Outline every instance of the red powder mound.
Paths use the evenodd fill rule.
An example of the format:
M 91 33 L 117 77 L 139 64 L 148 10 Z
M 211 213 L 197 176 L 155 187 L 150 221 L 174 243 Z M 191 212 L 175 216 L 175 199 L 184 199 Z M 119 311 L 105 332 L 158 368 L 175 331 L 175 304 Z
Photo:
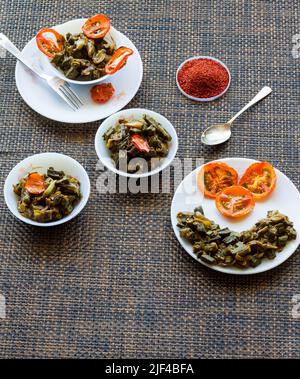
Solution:
M 216 96 L 223 92 L 227 87 L 229 80 L 229 76 L 227 70 L 219 63 L 210 59 L 205 58 L 201 59 L 195 59 L 187 62 L 183 65 L 178 74 L 178 81 L 180 86 L 188 95 L 199 98 L 208 98 Z

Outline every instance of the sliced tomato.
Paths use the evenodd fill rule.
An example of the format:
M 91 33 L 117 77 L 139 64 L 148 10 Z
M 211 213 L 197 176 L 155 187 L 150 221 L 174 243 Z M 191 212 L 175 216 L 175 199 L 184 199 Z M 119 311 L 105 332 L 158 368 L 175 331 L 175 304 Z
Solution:
M 276 184 L 277 177 L 274 169 L 272 165 L 267 162 L 258 162 L 249 166 L 245 172 L 240 180 L 239 184 L 252 192 L 255 200 L 259 200 L 263 199 L 267 197 L 274 191 Z
M 146 139 L 142 136 L 138 134 L 133 134 L 131 137 L 131 141 L 134 146 L 135 146 L 138 151 L 147 153 L 150 151 L 150 147 Z
M 64 46 L 64 37 L 55 30 L 50 28 L 43 28 L 37 33 L 36 38 L 36 42 L 39 49 L 41 51 L 46 55 L 51 58 L 53 58 L 55 54 L 63 50 Z
M 40 174 L 36 172 L 32 172 L 34 173 L 30 173 L 27 178 L 25 184 L 25 188 L 30 194 L 35 195 L 39 195 L 43 193 L 45 191 L 46 187 L 43 175 Z
M 114 53 L 110 60 L 108 62 L 105 67 L 105 70 L 106 74 L 112 75 L 125 65 L 126 62 L 129 57 L 133 54 L 133 50 L 129 48 L 125 47 L 119 47 Z
M 198 175 L 197 180 L 198 188 L 203 192 L 206 197 L 215 198 L 224 188 L 238 184 L 238 174 L 235 169 L 225 163 L 221 162 L 213 162 L 207 164 L 203 166 Z
M 255 205 L 253 194 L 245 188 L 241 186 L 233 186 L 225 188 L 221 193 L 219 193 L 216 198 L 216 205 L 218 210 L 225 216 L 235 218 L 242 217 L 250 213 L 253 209 Z
M 98 103 L 104 103 L 111 99 L 115 91 L 114 87 L 113 86 L 111 83 L 103 83 L 92 87 L 91 92 L 91 96 L 93 100 L 94 101 Z
M 97 14 L 87 20 L 82 27 L 83 32 L 88 38 L 95 39 L 103 38 L 108 32 L 110 29 L 110 21 L 108 17 L 106 15 L 102 14 Z

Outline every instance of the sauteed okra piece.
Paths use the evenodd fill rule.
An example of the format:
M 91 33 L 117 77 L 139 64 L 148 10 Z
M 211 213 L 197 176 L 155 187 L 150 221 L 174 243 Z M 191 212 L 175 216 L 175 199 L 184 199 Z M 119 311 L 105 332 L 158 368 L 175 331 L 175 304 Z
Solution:
M 56 171 L 53 167 L 49 167 L 46 176 L 36 172 L 33 172 L 24 177 L 15 185 L 13 187 L 14 192 L 19 196 L 18 205 L 18 210 L 23 216 L 38 222 L 47 222 L 59 220 L 72 212 L 74 207 L 81 198 L 80 183 L 77 179 L 71 176 L 67 175 L 62 171 Z
M 234 266 L 240 268 L 256 267 L 261 263 L 264 258 L 270 259 L 274 259 L 279 252 L 283 250 L 287 243 L 291 240 L 296 239 L 297 233 L 288 217 L 276 211 L 268 211 L 267 217 L 257 222 L 251 229 L 238 233 L 226 228 L 222 228 L 204 216 L 202 207 L 194 209 L 194 212 L 181 212 L 177 214 L 177 226 L 180 230 L 180 236 L 190 242 L 193 246 L 193 251 L 203 262 L 214 265 L 227 266 Z

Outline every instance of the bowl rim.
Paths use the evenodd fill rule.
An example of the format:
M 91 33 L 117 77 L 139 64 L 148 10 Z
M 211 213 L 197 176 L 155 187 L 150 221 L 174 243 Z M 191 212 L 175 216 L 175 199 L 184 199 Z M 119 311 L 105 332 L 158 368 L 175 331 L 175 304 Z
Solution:
M 176 130 L 172 123 L 164 116 L 157 112 L 144 108 L 130 108 L 128 109 L 124 109 L 120 111 L 113 114 L 104 120 L 99 126 L 95 135 L 95 147 L 96 153 L 101 162 L 106 168 L 115 173 L 119 175 L 124 177 L 133 178 L 137 179 L 151 176 L 156 174 L 162 171 L 168 167 L 173 161 L 177 153 L 178 149 L 178 138 Z M 133 174 L 116 169 L 118 168 L 108 166 L 106 162 L 111 159 L 102 156 L 99 149 L 99 139 L 104 145 L 103 138 L 103 133 L 107 130 L 101 126 L 105 123 L 109 123 L 110 118 L 116 117 L 118 118 L 124 115 L 129 116 L 130 113 L 134 113 L 136 112 L 147 113 L 154 117 L 158 115 L 158 116 L 162 118 L 164 122 L 168 123 L 173 130 L 175 139 L 172 135 L 172 143 L 174 143 L 174 152 L 170 156 L 170 150 L 167 156 L 164 160 L 163 163 L 153 170 L 140 174 Z
M 10 171 L 5 180 L 3 188 L 3 195 L 7 206 L 11 213 L 18 219 L 23 222 L 31 225 L 43 227 L 47 227 L 56 226 L 64 223 L 69 221 L 74 218 L 83 210 L 87 203 L 89 199 L 90 195 L 90 190 L 91 186 L 89 177 L 85 169 L 78 161 L 71 157 L 67 155 L 61 153 L 53 152 L 44 152 L 29 156 L 25 158 L 16 164 Z M 17 169 L 21 166 L 25 164 L 30 160 L 34 158 L 40 157 L 46 155 L 60 156 L 63 159 L 71 161 L 81 171 L 84 177 L 85 182 L 87 186 L 87 193 L 79 202 L 74 210 L 68 215 L 60 220 L 43 223 L 32 220 L 23 216 L 18 212 L 13 209 L 10 204 L 10 200 L 8 198 L 8 192 L 13 190 L 11 189 L 8 183 L 10 179 L 14 174 Z
M 230 86 L 231 82 L 231 74 L 229 69 L 227 65 L 222 61 L 214 57 L 210 56 L 198 55 L 200 56 L 194 56 L 187 59 L 180 64 L 176 72 L 176 83 L 178 88 L 183 95 L 192 100 L 200 102 L 207 102 L 215 100 L 223 96 L 228 90 Z M 222 65 L 226 70 L 229 76 L 229 79 L 227 87 L 219 94 L 213 97 L 205 98 L 200 98 L 192 96 L 186 93 L 181 87 L 178 81 L 178 76 L 179 72 L 185 63 L 186 63 L 193 60 L 197 60 L 198 59 L 210 59 Z
M 47 63 L 48 64 L 59 74 L 58 76 L 62 79 L 70 83 L 78 85 L 94 85 L 106 80 L 114 75 L 114 74 L 110 75 L 106 74 L 100 78 L 88 81 L 82 81 L 70 79 L 66 77 L 62 71 L 58 69 L 53 65 L 52 65 L 50 60 L 49 58 L 45 56 Z M 58 30 L 56 29 L 70 23 L 82 21 L 84 23 L 89 18 L 80 18 L 76 19 L 73 19 L 57 25 L 52 26 L 53 29 Z M 111 30 L 112 32 L 117 34 L 121 39 L 123 34 L 111 25 L 108 33 L 110 33 Z M 44 55 L 41 51 L 40 53 Z

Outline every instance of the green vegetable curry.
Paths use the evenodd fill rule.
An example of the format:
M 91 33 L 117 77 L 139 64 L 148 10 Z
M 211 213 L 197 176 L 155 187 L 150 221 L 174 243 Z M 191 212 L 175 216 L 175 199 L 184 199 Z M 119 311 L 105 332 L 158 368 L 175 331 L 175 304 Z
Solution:
M 103 136 L 107 148 L 111 151 L 111 156 L 118 168 L 129 173 L 144 172 L 147 170 L 152 170 L 159 165 L 159 160 L 167 156 L 169 151 L 169 144 L 172 139 L 169 133 L 153 118 L 148 115 L 144 115 L 142 119 L 129 121 L 121 118 L 116 125 L 110 128 Z M 144 158 L 139 160 L 132 158 Z
M 67 175 L 62 171 L 57 171 L 50 167 L 47 171 L 46 175 L 35 173 L 30 173 L 20 180 L 19 183 L 13 186 L 13 190 L 19 198 L 18 203 L 18 211 L 25 217 L 38 222 L 47 222 L 59 220 L 72 212 L 74 207 L 81 198 L 80 183 L 77 179 L 71 176 Z
M 64 49 L 60 52 L 56 53 L 51 62 L 59 69 L 63 72 L 66 77 L 73 80 L 84 81 L 94 80 L 106 75 L 104 70 L 106 64 L 110 59 L 116 49 L 115 43 L 110 36 L 105 38 L 91 39 L 86 36 L 82 33 L 74 35 L 70 33 L 68 33 L 65 38 L 64 43 Z
M 200 207 L 195 209 L 193 213 L 178 213 L 177 218 L 178 223 L 177 225 L 180 230 L 180 236 L 190 242 L 193 246 L 194 253 L 204 262 L 208 264 L 226 266 L 234 266 L 240 268 L 256 267 L 261 263 L 264 258 L 270 259 L 274 259 L 277 253 L 283 250 L 283 249 L 290 240 L 296 239 L 297 234 L 292 223 L 287 216 L 281 214 L 277 211 L 269 211 L 266 218 L 259 221 L 249 230 L 239 233 L 232 231 L 227 228 L 221 229 L 219 225 L 203 216 L 203 209 Z

